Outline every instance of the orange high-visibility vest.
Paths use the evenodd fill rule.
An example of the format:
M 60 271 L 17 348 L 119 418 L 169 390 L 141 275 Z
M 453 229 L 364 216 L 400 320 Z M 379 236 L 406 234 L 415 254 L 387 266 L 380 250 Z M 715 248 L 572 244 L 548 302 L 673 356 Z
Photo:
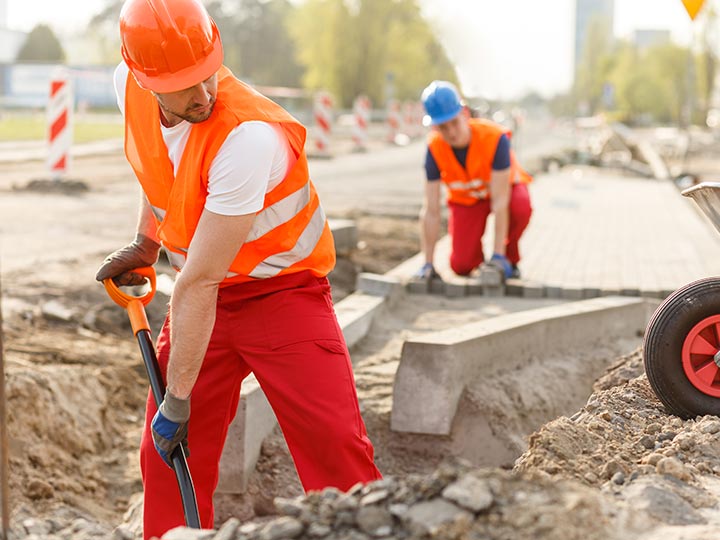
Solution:
M 280 124 L 298 160 L 282 182 L 266 194 L 263 207 L 257 214 L 249 235 L 232 263 L 222 286 L 307 270 L 320 277 L 328 274 L 335 264 L 335 253 L 332 235 L 313 184 L 310 180 L 304 148 L 306 129 L 281 107 L 235 78 L 224 66 L 218 73 L 218 92 L 213 112 L 208 120 L 193 125 L 175 175 L 160 129 L 160 113 L 156 98 L 138 85 L 130 73 L 126 85 L 125 122 L 125 153 L 141 184 L 158 222 L 157 234 L 176 269 L 181 269 L 185 262 L 188 249 L 204 207 L 208 191 L 208 176 L 211 163 L 230 132 L 244 121 L 256 120 Z M 252 159 L 253 156 L 238 156 L 238 159 Z
M 490 179 L 492 171 L 492 164 L 499 139 L 504 133 L 510 138 L 512 134 L 509 130 L 498 124 L 482 119 L 468 119 L 471 130 L 471 139 L 468 149 L 465 168 L 460 164 L 453 152 L 452 148 L 436 130 L 429 134 L 428 147 L 440 171 L 441 177 L 447 188 L 449 202 L 469 206 L 489 197 Z M 533 178 L 519 166 L 512 148 L 510 152 L 511 170 L 510 183 L 529 183 Z

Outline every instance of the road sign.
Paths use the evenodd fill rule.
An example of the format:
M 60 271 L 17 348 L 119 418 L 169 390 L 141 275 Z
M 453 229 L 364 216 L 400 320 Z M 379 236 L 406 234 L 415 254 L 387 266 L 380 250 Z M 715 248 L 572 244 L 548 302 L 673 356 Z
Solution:
M 691 19 L 694 20 L 703 5 L 705 0 L 682 0 L 682 2 Z

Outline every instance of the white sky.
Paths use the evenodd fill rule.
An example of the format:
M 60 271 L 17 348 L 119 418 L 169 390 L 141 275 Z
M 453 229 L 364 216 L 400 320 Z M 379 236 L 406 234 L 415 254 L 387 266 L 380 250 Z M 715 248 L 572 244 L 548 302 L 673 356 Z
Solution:
M 437 21 L 441 39 L 452 60 L 457 64 L 464 93 L 468 95 L 482 95 L 489 98 L 514 97 L 534 89 L 546 95 L 566 89 L 570 84 L 574 43 L 574 0 L 419 0 L 426 13 Z M 48 24 L 59 34 L 82 29 L 86 22 L 106 5 L 106 0 L 80 0 L 76 2 L 57 0 L 0 0 L 6 2 L 7 27 L 26 31 L 40 23 Z M 692 38 L 693 26 L 682 5 L 681 0 L 615 0 L 615 35 L 630 36 L 634 29 L 670 29 L 675 40 L 685 44 Z
M 574 49 L 574 0 L 420 0 L 427 14 L 436 21 L 448 54 L 457 65 L 463 92 L 467 95 L 478 95 L 493 99 L 515 97 L 532 90 L 548 95 L 566 89 L 571 84 Z M 615 0 L 615 19 L 614 32 L 617 36 L 630 37 L 635 29 L 670 29 L 674 40 L 687 44 L 692 36 L 693 25 L 680 0 Z
M 0 0 L 5 2 L 6 6 L 7 26 L 12 29 L 28 31 L 38 24 L 42 23 L 51 26 L 56 33 L 68 30 L 80 29 L 89 21 L 92 16 L 103 9 L 107 0 Z

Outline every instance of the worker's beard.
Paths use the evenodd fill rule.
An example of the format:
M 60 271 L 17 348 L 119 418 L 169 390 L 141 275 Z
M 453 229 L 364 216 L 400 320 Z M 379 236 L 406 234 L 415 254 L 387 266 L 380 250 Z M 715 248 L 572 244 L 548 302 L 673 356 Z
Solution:
M 159 105 L 165 112 L 190 123 L 199 123 L 208 119 L 212 114 L 216 100 L 213 98 L 205 109 L 196 104 L 187 108 L 181 112 L 173 110 L 165 106 L 165 105 L 159 98 L 158 101 Z

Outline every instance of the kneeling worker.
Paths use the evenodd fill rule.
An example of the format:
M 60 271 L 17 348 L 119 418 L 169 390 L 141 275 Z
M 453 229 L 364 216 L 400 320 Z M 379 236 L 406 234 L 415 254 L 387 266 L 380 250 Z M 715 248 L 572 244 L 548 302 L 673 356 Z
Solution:
M 444 81 L 434 81 L 422 92 L 422 101 L 427 114 L 424 123 L 433 127 L 429 136 L 425 164 L 427 178 L 424 203 L 420 214 L 422 247 L 426 261 L 415 277 L 430 279 L 437 276 L 433 263 L 435 246 L 439 236 L 441 217 L 440 184 L 446 184 L 449 215 L 448 226 L 451 242 L 450 266 L 457 275 L 468 275 L 484 261 L 482 239 L 489 214 L 493 213 L 495 219 L 493 253 L 489 263 L 497 267 L 505 278 L 520 278 L 518 264 L 520 260 L 518 242 L 529 222 L 532 211 L 527 185 L 533 178 L 517 164 L 510 146 L 510 131 L 499 124 L 483 119 L 472 118 L 454 85 Z

